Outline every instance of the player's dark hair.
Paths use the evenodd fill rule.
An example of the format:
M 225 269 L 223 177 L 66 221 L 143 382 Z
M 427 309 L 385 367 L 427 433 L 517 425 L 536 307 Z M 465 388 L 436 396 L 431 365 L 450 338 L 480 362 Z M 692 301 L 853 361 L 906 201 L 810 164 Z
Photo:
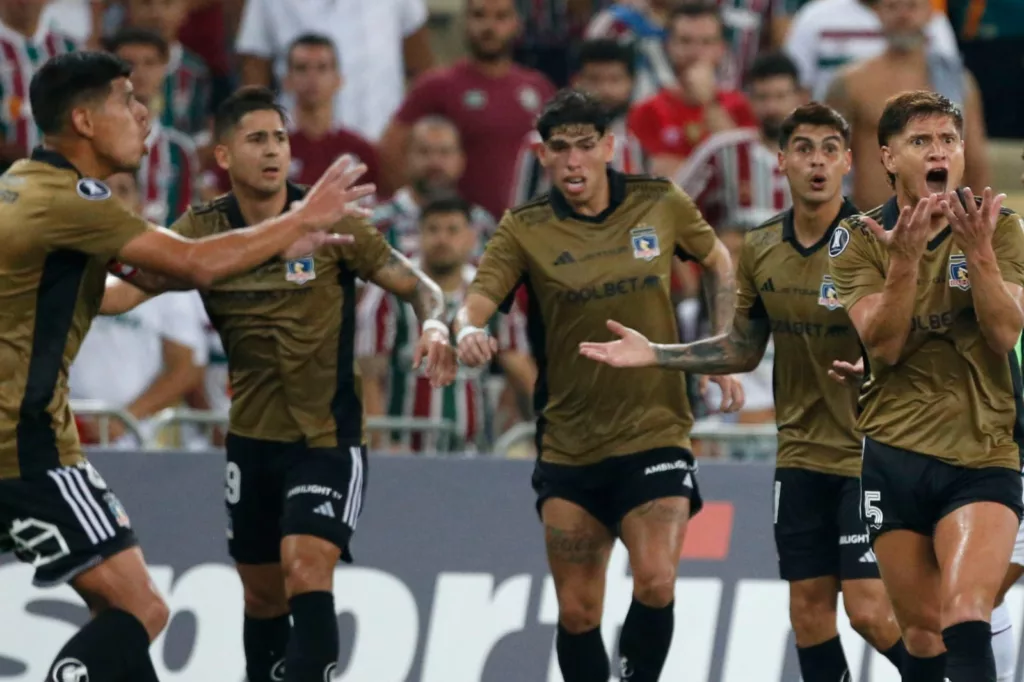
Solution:
M 837 110 L 818 102 L 810 102 L 797 108 L 784 119 L 780 127 L 779 144 L 781 149 L 785 149 L 797 128 L 802 125 L 826 127 L 834 129 L 842 138 L 845 146 L 848 150 L 851 142 L 851 126 Z
M 323 47 L 329 49 L 333 58 L 333 63 L 335 67 L 339 67 L 339 61 L 337 49 L 335 42 L 327 35 L 309 32 L 302 34 L 293 41 L 288 48 L 286 61 L 289 68 L 291 68 L 292 56 L 295 49 L 299 47 Z
M 44 135 L 55 135 L 62 131 L 72 110 L 88 101 L 105 99 L 110 93 L 113 81 L 131 76 L 131 65 L 114 55 L 104 52 L 78 51 L 68 53 L 49 59 L 32 77 L 29 89 L 30 104 L 35 122 Z
M 603 136 L 609 125 L 609 116 L 604 106 L 595 96 L 583 90 L 572 88 L 567 88 L 559 91 L 545 106 L 537 121 L 536 128 L 542 139 L 547 141 L 555 128 L 573 125 L 592 125 L 599 135 Z
M 283 121 L 287 123 L 287 115 L 285 109 L 278 103 L 274 93 L 268 88 L 257 86 L 247 86 L 239 89 L 223 101 L 217 110 L 214 121 L 214 129 L 215 139 L 221 140 L 230 133 L 247 114 L 257 111 L 272 111 L 278 113 Z
M 103 41 L 104 49 L 111 53 L 116 53 L 124 46 L 144 45 L 155 48 L 165 62 L 169 57 L 170 52 L 168 42 L 156 32 L 141 28 L 127 27 L 119 30 L 112 36 Z
M 472 218 L 472 209 L 470 204 L 465 200 L 459 196 L 454 194 L 448 194 L 431 199 L 421 210 L 420 216 L 421 224 L 429 215 L 459 213 L 466 217 L 467 222 L 471 222 Z
M 945 116 L 952 119 L 959 135 L 963 136 L 963 115 L 959 107 L 943 95 L 933 92 L 920 90 L 910 91 L 891 97 L 887 102 L 878 123 L 877 138 L 880 147 L 888 145 L 893 137 L 902 134 L 911 121 L 932 116 Z M 890 186 L 895 186 L 895 174 L 886 172 Z
M 798 67 L 788 55 L 781 51 L 771 51 L 759 55 L 752 64 L 746 75 L 746 82 L 748 86 L 770 79 L 783 77 L 792 79 L 795 86 L 799 87 L 800 80 Z
M 635 76 L 636 65 L 635 60 L 635 52 L 631 44 L 609 39 L 590 39 L 581 44 L 578 54 L 578 60 L 580 69 L 589 64 L 597 64 L 618 63 L 623 65 L 627 70 L 631 78 Z
M 721 10 L 716 2 L 708 0 L 689 0 L 674 7 L 670 13 L 666 25 L 670 35 L 679 19 L 696 19 L 710 16 L 719 24 L 720 33 L 724 33 L 724 19 Z

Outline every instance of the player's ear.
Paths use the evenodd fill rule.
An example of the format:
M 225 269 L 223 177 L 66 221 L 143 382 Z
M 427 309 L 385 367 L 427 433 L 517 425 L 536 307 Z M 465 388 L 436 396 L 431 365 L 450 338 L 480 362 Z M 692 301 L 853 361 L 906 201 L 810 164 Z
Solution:
M 888 173 L 895 174 L 895 166 L 894 157 L 889 146 L 882 146 L 880 149 L 880 156 L 882 164 Z
M 217 164 L 221 169 L 227 171 L 229 167 L 229 154 L 227 146 L 222 144 L 217 144 L 214 148 L 214 157 Z
M 786 156 L 785 158 L 784 150 L 780 148 L 777 154 L 778 165 L 780 170 L 784 173 L 786 172 Z
M 93 139 L 95 126 L 94 121 L 93 110 L 89 107 L 83 105 L 72 108 L 70 115 L 70 124 L 72 132 L 87 139 Z
M 848 149 L 844 153 L 844 158 L 843 173 L 844 175 L 850 172 L 852 168 L 852 150 Z
M 610 131 L 606 131 L 601 143 L 603 145 L 602 150 L 605 163 L 609 163 L 614 159 L 615 143 L 615 135 Z

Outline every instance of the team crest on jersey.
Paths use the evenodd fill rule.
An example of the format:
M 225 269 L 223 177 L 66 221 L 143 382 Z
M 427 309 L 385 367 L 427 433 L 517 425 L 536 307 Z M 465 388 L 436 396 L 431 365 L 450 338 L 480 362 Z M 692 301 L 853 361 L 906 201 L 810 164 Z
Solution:
M 530 112 L 535 112 L 540 108 L 541 102 L 541 97 L 537 90 L 530 86 L 526 86 L 519 91 L 518 98 L 521 105 L 524 109 Z
M 286 262 L 286 280 L 301 285 L 316 278 L 314 256 L 306 256 L 306 257 L 290 260 Z
M 821 283 L 819 291 L 819 297 L 818 304 L 826 308 L 831 311 L 842 307 L 842 306 L 832 279 L 829 275 L 825 275 Z
M 969 290 L 970 288 L 966 258 L 963 254 L 955 254 L 950 256 L 948 265 L 949 281 L 949 287 L 956 288 L 965 291 Z
M 486 107 L 487 99 L 486 95 L 482 90 L 474 89 L 465 92 L 463 96 L 463 102 L 466 108 L 478 110 Z
M 648 226 L 641 226 L 631 230 L 630 233 L 634 258 L 649 261 L 660 255 L 659 241 L 655 228 Z
M 97 201 L 109 198 L 112 194 L 110 189 L 106 184 L 99 180 L 91 178 L 84 178 L 78 181 L 76 188 L 78 195 L 85 199 Z

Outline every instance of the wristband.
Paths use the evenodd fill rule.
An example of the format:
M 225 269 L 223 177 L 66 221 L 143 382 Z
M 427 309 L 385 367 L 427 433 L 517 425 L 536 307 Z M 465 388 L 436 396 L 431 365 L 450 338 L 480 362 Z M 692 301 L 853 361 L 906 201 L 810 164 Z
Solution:
M 428 319 L 422 323 L 421 328 L 423 334 L 430 330 L 435 330 L 441 332 L 446 338 L 450 336 L 450 331 L 447 325 L 445 325 L 442 321 L 434 319 Z
M 456 345 L 460 344 L 464 338 L 471 334 L 479 333 L 488 334 L 487 330 L 485 329 L 473 326 L 465 326 L 458 332 L 456 339 Z

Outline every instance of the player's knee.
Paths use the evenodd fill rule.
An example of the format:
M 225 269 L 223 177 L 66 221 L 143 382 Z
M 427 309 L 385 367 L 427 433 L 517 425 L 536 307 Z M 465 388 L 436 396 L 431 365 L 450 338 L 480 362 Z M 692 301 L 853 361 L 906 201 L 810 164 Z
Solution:
M 887 596 L 883 593 L 879 595 L 860 595 L 855 599 L 847 598 L 845 602 L 845 609 L 851 625 L 855 631 L 863 637 L 872 640 L 870 635 L 881 629 L 888 627 L 891 619 L 891 611 Z
M 262 619 L 272 619 L 287 613 L 289 608 L 287 597 L 284 591 L 283 583 L 276 585 L 260 585 L 244 584 L 244 602 L 245 614 L 251 618 Z
M 908 652 L 918 658 L 929 658 L 939 655 L 946 649 L 938 623 L 931 625 L 909 625 L 903 628 L 902 637 Z
M 142 624 L 146 630 L 150 640 L 153 641 L 166 627 L 170 618 L 170 610 L 165 600 L 154 591 L 133 609 L 133 614 Z
M 967 588 L 950 596 L 943 606 L 943 623 L 950 624 L 972 621 L 986 621 L 990 619 L 993 606 L 992 595 L 983 590 L 972 587 Z
M 662 608 L 673 602 L 676 579 L 676 568 L 674 564 L 665 565 L 642 565 L 635 568 L 633 581 L 634 597 L 644 605 L 656 608 Z
M 805 595 L 798 593 L 792 593 L 790 600 L 790 618 L 792 627 L 798 643 L 805 642 L 814 642 L 830 639 L 836 628 L 836 612 L 834 600 L 818 598 L 813 595 Z
M 565 595 L 559 599 L 559 621 L 564 629 L 573 635 L 591 631 L 600 625 L 602 614 L 602 601 L 598 595 L 596 596 L 578 595 Z
M 328 591 L 332 590 L 334 564 L 315 553 L 309 552 L 302 552 L 288 558 L 283 563 L 285 585 L 287 594 L 292 596 L 298 594 L 319 591 Z

